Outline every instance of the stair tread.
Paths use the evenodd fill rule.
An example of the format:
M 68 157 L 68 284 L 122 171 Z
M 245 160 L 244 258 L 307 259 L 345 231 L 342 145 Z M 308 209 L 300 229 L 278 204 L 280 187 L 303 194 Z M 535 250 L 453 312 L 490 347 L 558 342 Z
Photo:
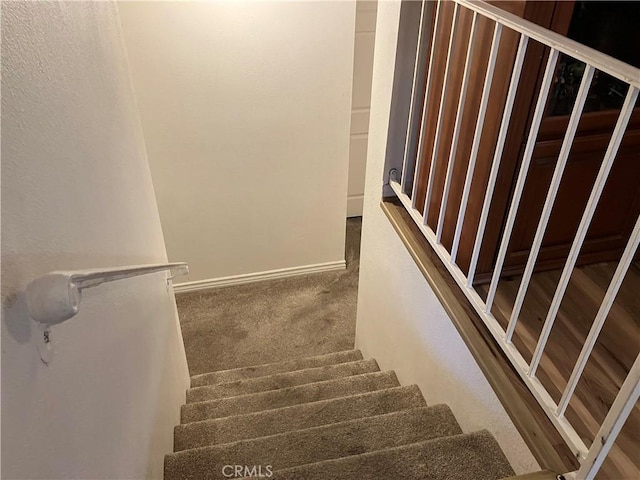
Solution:
M 239 440 L 259 437 L 335 423 L 408 409 L 427 406 L 417 385 L 392 388 L 342 397 L 301 404 L 263 411 L 243 414 L 179 425 L 175 430 L 175 451 L 179 451 L 209 445 L 227 443 Z
M 191 377 L 191 388 L 195 387 L 209 385 L 213 385 L 221 383 L 281 373 L 328 365 L 333 365 L 355 361 L 363 359 L 362 353 L 358 350 L 347 350 L 321 355 L 289 360 L 224 370 L 195 375 Z
M 341 480 L 345 479 L 372 480 L 421 480 L 425 479 L 438 480 L 495 480 L 515 475 L 497 442 L 488 431 L 483 430 L 478 432 L 438 438 L 422 442 L 309 464 L 297 466 L 274 472 L 272 480 Z
M 372 372 L 286 388 L 206 401 L 190 403 L 182 406 L 181 413 L 182 423 L 186 423 L 247 413 L 262 411 L 294 405 L 380 390 L 400 386 L 394 372 Z
M 458 424 L 447 405 L 437 405 L 430 407 L 422 407 L 300 430 L 219 445 L 196 448 L 170 454 L 165 457 L 165 479 L 170 480 L 189 478 L 199 478 L 204 479 L 223 478 L 222 467 L 227 464 L 248 465 L 272 465 L 275 471 L 305 464 L 373 451 L 417 442 L 441 436 L 448 436 L 462 433 Z
M 379 370 L 376 360 L 360 360 L 336 365 L 329 365 L 299 370 L 291 372 L 281 373 L 223 383 L 215 385 L 209 385 L 192 388 L 187 391 L 187 403 L 236 396 L 264 391 L 275 390 L 337 378 L 373 372 Z

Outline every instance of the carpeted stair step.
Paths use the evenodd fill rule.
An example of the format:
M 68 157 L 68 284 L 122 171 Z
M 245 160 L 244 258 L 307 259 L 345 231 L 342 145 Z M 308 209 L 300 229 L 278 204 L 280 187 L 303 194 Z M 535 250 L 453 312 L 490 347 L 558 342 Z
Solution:
M 402 410 L 427 406 L 417 385 L 413 385 L 309 403 L 252 413 L 180 425 L 175 428 L 174 443 L 174 452 L 209 445 L 228 443 L 240 440 L 267 436 L 281 433 L 394 412 Z
M 376 360 L 360 360 L 341 364 L 324 366 L 283 373 L 219 384 L 192 388 L 187 391 L 187 403 L 197 402 L 273 390 L 277 390 L 294 386 L 306 384 L 378 371 L 378 366 Z
M 236 442 L 187 450 L 165 456 L 165 480 L 192 479 L 212 479 L 225 478 L 222 472 L 223 465 L 272 465 L 274 470 L 279 470 L 305 464 L 343 457 L 423 441 L 431 438 L 460 434 L 461 430 L 448 407 L 442 405 L 431 407 L 423 407 L 301 430 Z M 361 478 L 357 476 L 344 478 Z
M 264 376 L 329 365 L 333 365 L 362 360 L 363 356 L 359 350 L 349 350 L 305 358 L 233 369 L 226 370 L 191 376 L 191 388 L 208 385 L 212 385 L 239 380 Z
M 315 463 L 297 466 L 274 472 L 271 480 L 342 480 L 347 479 L 370 480 L 496 480 L 514 475 L 513 471 L 495 439 L 486 430 L 473 433 L 451 436 L 418 443 Z
M 181 409 L 181 420 L 183 424 L 205 420 L 249 413 L 335 398 L 375 391 L 400 386 L 394 371 L 386 372 L 376 372 L 346 377 L 276 390 L 183 405 Z

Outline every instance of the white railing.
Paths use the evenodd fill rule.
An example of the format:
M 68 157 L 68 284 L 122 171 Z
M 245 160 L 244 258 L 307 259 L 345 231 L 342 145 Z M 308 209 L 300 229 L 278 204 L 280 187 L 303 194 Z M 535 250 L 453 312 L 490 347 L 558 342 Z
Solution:
M 168 271 L 175 275 L 185 275 L 189 273 L 188 264 L 180 262 L 181 263 L 171 263 L 116 267 L 70 271 L 54 271 L 32 280 L 28 285 L 26 291 L 26 301 L 29 314 L 37 322 L 44 325 L 51 325 L 60 323 L 74 316 L 78 313 L 83 290 L 109 282 L 164 271 Z M 173 277 L 167 277 L 167 282 Z
M 407 65 L 407 55 L 413 57 L 413 82 L 410 100 L 405 99 L 392 106 L 392 122 L 409 118 L 403 139 L 395 154 L 393 145 L 387 149 L 388 185 L 399 199 L 456 281 L 580 463 L 578 471 L 566 474 L 564 478 L 593 479 L 640 395 L 640 355 L 636 360 L 589 448 L 564 415 L 612 305 L 640 242 L 640 217 L 636 222 L 613 277 L 559 402 L 555 402 L 536 374 L 570 278 L 634 108 L 640 86 L 640 70 L 606 55 L 488 4 L 466 0 L 454 0 L 455 4 L 446 60 L 442 90 L 437 91 L 433 84 L 434 47 L 426 66 L 425 53 L 433 35 L 444 23 L 440 2 L 435 8 L 430 2 L 422 2 L 419 21 L 409 22 L 399 37 L 396 76 L 400 65 Z M 596 179 L 570 249 L 531 361 L 527 362 L 512 340 L 538 256 L 595 71 L 604 72 L 628 84 L 628 90 Z M 491 312 L 526 181 L 532 156 L 560 53 L 585 62 L 585 68 L 555 167 L 507 327 L 503 328 Z M 530 38 L 550 48 L 516 183 L 512 194 L 486 299 L 482 298 L 474 286 L 474 279 L 521 74 Z M 456 263 L 466 208 L 469 198 L 501 37 L 506 29 L 520 33 L 520 40 L 513 64 L 511 77 L 470 260 L 469 270 L 465 273 Z M 494 22 L 492 45 L 489 54 L 460 205 L 457 211 L 454 236 L 450 250 L 442 244 L 443 226 L 461 128 L 461 119 L 470 78 L 470 67 L 474 37 L 480 16 Z M 473 13 L 464 69 L 436 229 L 426 224 L 434 189 L 434 169 L 442 143 L 444 109 L 453 87 L 449 77 L 454 42 L 459 34 L 458 21 L 463 8 Z M 429 119 L 427 107 L 431 102 L 438 106 L 433 146 L 426 185 L 424 210 L 417 207 L 418 177 L 421 166 L 425 127 Z M 430 32 L 432 13 L 436 18 Z M 416 13 L 418 8 L 415 3 L 410 8 Z M 415 114 L 420 107 L 423 116 Z

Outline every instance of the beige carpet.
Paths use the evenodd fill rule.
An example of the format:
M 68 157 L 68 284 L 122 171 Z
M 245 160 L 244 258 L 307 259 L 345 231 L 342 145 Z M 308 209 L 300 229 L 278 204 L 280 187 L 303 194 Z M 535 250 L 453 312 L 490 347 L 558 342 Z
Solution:
M 189 293 L 177 294 L 177 302 L 189 368 L 192 375 L 213 371 L 299 358 L 352 349 L 354 345 L 360 244 L 361 219 L 348 219 L 347 224 L 346 259 L 348 268 L 342 272 L 328 272 Z
M 175 428 L 174 452 L 165 457 L 164 480 L 210 480 L 230 478 L 229 472 L 239 465 L 241 472 L 234 477 L 261 478 L 273 474 L 273 478 L 292 480 L 426 480 L 494 480 L 510 476 L 513 472 L 495 440 L 485 431 L 464 434 L 447 405 L 427 405 L 417 385 L 400 386 L 394 372 L 380 372 L 376 360 L 362 358 L 361 352 L 353 350 L 306 358 L 193 376 L 181 414 L 181 424 Z
M 177 299 L 192 382 L 174 436 L 174 452 L 165 457 L 164 480 L 200 480 L 229 478 L 229 472 L 239 466 L 241 472 L 230 476 L 253 478 L 268 476 L 284 480 L 397 480 L 495 480 L 514 474 L 496 441 L 485 431 L 463 434 L 453 414 L 446 405 L 427 406 L 417 385 L 400 386 L 394 371 L 380 372 L 376 360 L 363 358 L 361 352 L 353 349 L 355 330 L 359 251 L 360 221 L 348 221 L 346 256 L 348 264 L 346 272 L 318 274 L 179 295 Z

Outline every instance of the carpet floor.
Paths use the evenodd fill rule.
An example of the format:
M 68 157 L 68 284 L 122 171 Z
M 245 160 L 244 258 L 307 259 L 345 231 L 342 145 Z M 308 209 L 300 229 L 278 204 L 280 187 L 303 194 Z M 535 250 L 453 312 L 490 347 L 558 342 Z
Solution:
M 164 480 L 221 480 L 232 477 L 259 478 L 269 477 L 285 480 L 497 480 L 514 474 L 495 439 L 486 430 L 464 434 L 451 411 L 446 405 L 427 405 L 417 385 L 400 386 L 394 372 L 380 372 L 376 360 L 364 359 L 360 351 L 353 350 L 192 376 L 186 402 L 181 411 L 181 424 L 174 429 L 174 452 L 165 456 Z
M 347 266 L 345 271 L 320 273 L 180 294 L 176 298 L 188 363 L 191 375 L 214 371 L 275 362 L 352 349 L 354 345 L 359 265 L 361 219 L 347 219 L 345 255 Z
M 375 359 L 365 359 L 354 346 L 361 223 L 350 219 L 347 230 L 347 271 L 309 275 L 177 295 L 177 299 L 192 382 L 181 410 L 181 423 L 174 430 L 174 452 L 165 456 L 164 480 L 221 480 L 225 478 L 261 478 L 266 476 L 283 480 L 426 480 L 496 480 L 514 474 L 498 444 L 487 431 L 464 434 L 450 409 L 445 405 L 427 405 L 417 385 L 400 386 L 394 371 L 381 372 Z

